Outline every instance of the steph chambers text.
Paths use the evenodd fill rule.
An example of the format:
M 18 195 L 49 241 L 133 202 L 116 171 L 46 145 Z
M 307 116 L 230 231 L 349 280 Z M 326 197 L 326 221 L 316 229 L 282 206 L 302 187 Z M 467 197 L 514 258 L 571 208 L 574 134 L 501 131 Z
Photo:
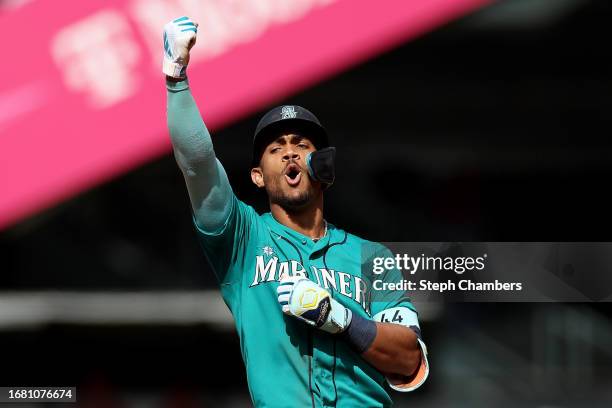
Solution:
M 437 282 L 424 279 L 417 281 L 402 280 L 398 282 L 385 282 L 381 280 L 373 280 L 373 286 L 374 290 L 381 291 L 433 291 L 442 293 L 449 291 L 520 291 L 524 288 L 521 282 L 503 282 L 496 280 L 492 282 L 476 282 L 466 279 L 455 282 L 450 280 L 443 282 Z

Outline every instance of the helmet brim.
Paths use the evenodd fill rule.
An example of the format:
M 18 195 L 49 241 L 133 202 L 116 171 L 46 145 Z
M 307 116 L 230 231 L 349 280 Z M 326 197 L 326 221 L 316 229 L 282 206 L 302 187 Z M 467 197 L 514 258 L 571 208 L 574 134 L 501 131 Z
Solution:
M 296 134 L 304 137 L 310 140 L 314 145 L 317 150 L 324 148 L 329 146 L 329 140 L 326 130 L 320 125 L 311 121 L 297 118 L 274 122 L 265 127 L 258 132 L 253 143 L 252 167 L 258 167 L 261 159 L 263 152 L 267 146 L 279 137 L 288 134 Z

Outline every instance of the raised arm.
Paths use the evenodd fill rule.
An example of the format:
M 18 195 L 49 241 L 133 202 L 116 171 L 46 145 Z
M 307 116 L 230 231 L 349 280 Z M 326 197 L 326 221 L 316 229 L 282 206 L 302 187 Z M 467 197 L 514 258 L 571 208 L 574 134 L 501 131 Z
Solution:
M 176 161 L 184 176 L 197 226 L 207 232 L 215 232 L 223 226 L 230 212 L 233 193 L 226 174 L 221 164 L 216 157 L 210 135 L 202 119 L 189 87 L 185 72 L 189 58 L 189 51 L 195 43 L 197 31 L 197 25 L 184 16 L 167 24 L 164 28 L 164 71 L 166 75 L 167 97 L 167 121 Z

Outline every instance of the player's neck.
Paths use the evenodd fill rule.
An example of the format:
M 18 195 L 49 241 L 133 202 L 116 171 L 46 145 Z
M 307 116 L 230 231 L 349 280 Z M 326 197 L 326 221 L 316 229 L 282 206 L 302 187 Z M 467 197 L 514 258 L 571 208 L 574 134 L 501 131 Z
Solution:
M 309 205 L 297 211 L 286 209 L 277 204 L 270 203 L 270 209 L 275 220 L 289 228 L 303 235 L 316 239 L 322 238 L 325 233 L 325 222 L 323 214 L 323 198 L 321 194 L 319 198 Z

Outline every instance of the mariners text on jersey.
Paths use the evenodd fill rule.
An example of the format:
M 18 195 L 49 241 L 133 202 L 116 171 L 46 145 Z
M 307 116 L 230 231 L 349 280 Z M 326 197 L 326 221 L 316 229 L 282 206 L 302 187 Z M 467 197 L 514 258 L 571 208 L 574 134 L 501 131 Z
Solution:
M 369 295 L 369 288 L 365 280 L 345 272 L 337 271 L 333 269 L 319 268 L 312 266 L 311 271 L 317 283 L 326 289 L 332 289 L 338 293 L 353 300 L 358 304 L 370 315 L 368 299 Z M 283 274 L 288 274 L 291 276 L 302 276 L 308 278 L 307 270 L 297 260 L 281 261 L 275 256 L 266 257 L 265 255 L 257 255 L 255 268 L 251 287 L 258 285 L 262 283 L 278 281 Z M 273 247 L 269 246 L 263 246 L 264 252 L 273 251 Z

